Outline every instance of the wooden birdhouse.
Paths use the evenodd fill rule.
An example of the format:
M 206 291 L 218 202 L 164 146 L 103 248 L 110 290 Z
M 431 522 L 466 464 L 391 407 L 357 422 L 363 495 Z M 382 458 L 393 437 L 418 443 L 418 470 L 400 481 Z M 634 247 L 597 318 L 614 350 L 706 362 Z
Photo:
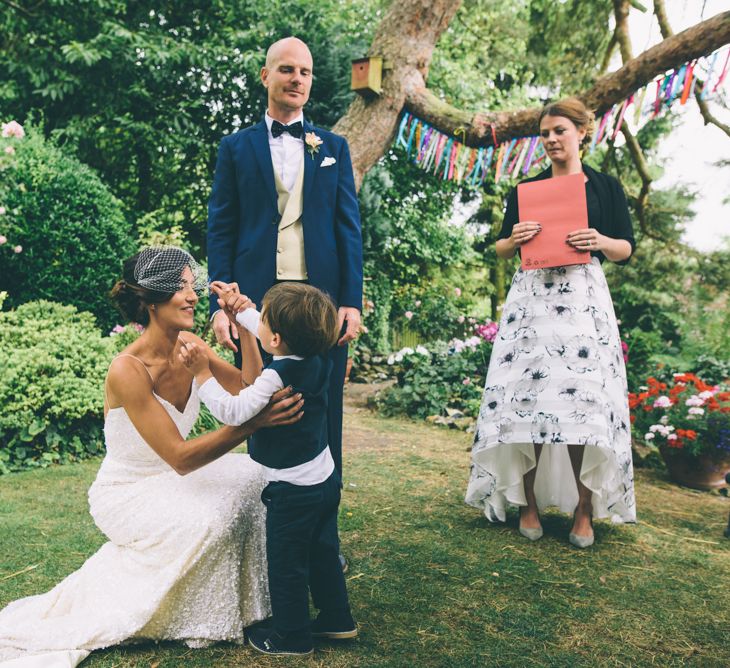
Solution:
M 380 95 L 382 91 L 382 57 L 373 56 L 375 57 L 366 57 L 352 61 L 352 66 L 351 89 L 361 95 L 365 96 Z

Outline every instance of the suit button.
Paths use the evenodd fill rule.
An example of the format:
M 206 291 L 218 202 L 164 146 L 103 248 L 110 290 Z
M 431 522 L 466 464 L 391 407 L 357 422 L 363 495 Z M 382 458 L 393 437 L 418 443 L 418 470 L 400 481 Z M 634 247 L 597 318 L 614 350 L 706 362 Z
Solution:
M 278 248 L 277 251 L 278 254 L 280 254 L 284 251 L 280 248 Z
M 277 272 L 278 275 L 281 275 L 283 273 L 281 269 L 280 268 Z
M 272 219 L 272 225 L 278 225 L 280 221 L 280 217 L 276 216 Z

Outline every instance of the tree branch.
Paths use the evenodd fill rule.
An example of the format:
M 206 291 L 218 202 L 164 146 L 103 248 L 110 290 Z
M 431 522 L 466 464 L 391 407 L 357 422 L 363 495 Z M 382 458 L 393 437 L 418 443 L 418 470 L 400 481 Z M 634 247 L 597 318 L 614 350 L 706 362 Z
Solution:
M 721 121 L 711 113 L 708 102 L 700 97 L 695 97 L 696 101 L 705 124 L 713 124 L 730 137 L 730 127 Z M 654 14 L 658 21 L 661 33 L 665 40 L 674 34 L 668 19 L 665 7 L 664 0 L 654 0 Z M 697 87 L 701 90 L 704 86 L 705 82 L 699 79 Z
M 592 88 L 577 96 L 599 115 L 660 74 L 687 61 L 711 52 L 730 41 L 730 11 L 717 15 L 665 40 L 632 59 L 617 71 L 599 78 Z M 406 89 L 406 107 L 416 115 L 447 134 L 463 133 L 468 146 L 487 146 L 492 144 L 490 124 L 494 125 L 498 142 L 521 136 L 535 135 L 538 130 L 539 109 L 527 109 L 512 111 L 475 113 L 456 108 L 441 100 L 424 86 L 413 84 Z

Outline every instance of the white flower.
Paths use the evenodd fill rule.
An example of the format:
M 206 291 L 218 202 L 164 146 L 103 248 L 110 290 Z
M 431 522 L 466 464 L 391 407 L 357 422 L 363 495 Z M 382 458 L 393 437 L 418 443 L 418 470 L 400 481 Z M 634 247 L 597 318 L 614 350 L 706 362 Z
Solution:
M 689 415 L 700 415 L 704 414 L 704 409 L 699 407 L 693 406 L 688 411 Z
M 657 424 L 649 426 L 650 432 L 654 433 L 655 432 L 663 430 L 661 425 L 655 425 Z
M 698 406 L 702 406 L 704 402 L 702 398 L 698 395 L 694 395 L 686 400 L 685 405 L 694 407 Z
M 25 135 L 24 129 L 20 124 L 15 121 L 11 121 L 2 125 L 2 137 L 7 138 L 13 137 L 15 138 L 22 139 Z
M 15 152 L 15 148 L 12 146 L 7 146 L 5 149 L 5 153 L 9 155 L 13 155 Z
M 395 361 L 397 362 L 401 362 L 403 359 L 403 354 L 399 352 L 395 356 Z
M 671 407 L 672 403 L 668 396 L 661 395 L 654 401 L 653 406 L 655 408 L 667 408 Z
M 700 392 L 697 396 L 704 401 L 714 396 L 715 392 L 708 390 L 706 391 Z
M 667 440 L 672 441 L 677 439 L 678 438 L 676 434 L 670 434 L 667 436 Z
M 410 355 L 415 353 L 414 349 L 410 347 L 404 347 L 400 352 L 404 355 Z
M 5 215 L 6 213 L 6 208 L 2 206 L 0 206 L 0 215 Z
M 659 421 L 662 425 L 666 425 L 667 424 L 669 420 L 669 416 L 667 415 L 665 415 L 661 417 Z
M 418 345 L 415 350 L 416 353 L 427 356 L 431 354 L 430 353 L 427 348 L 421 345 Z
M 654 439 L 655 438 L 655 434 L 652 432 L 648 432 L 650 433 L 646 433 L 644 436 L 645 441 L 649 441 Z
M 392 354 L 388 356 L 387 363 L 389 365 L 393 365 L 395 362 L 395 356 Z

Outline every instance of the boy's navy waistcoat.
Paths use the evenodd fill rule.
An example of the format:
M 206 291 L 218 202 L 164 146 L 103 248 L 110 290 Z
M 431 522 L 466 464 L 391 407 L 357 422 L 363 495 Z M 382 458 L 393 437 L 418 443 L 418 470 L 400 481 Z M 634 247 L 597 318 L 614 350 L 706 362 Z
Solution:
M 295 393 L 301 392 L 304 400 L 303 417 L 297 422 L 290 425 L 260 429 L 254 433 L 249 441 L 248 452 L 253 460 L 269 468 L 282 469 L 290 468 L 312 460 L 328 446 L 327 417 L 329 377 L 332 364 L 330 360 L 322 356 L 314 356 L 300 360 L 288 358 L 273 360 L 266 368 L 275 370 L 281 378 L 285 387 L 292 386 Z

